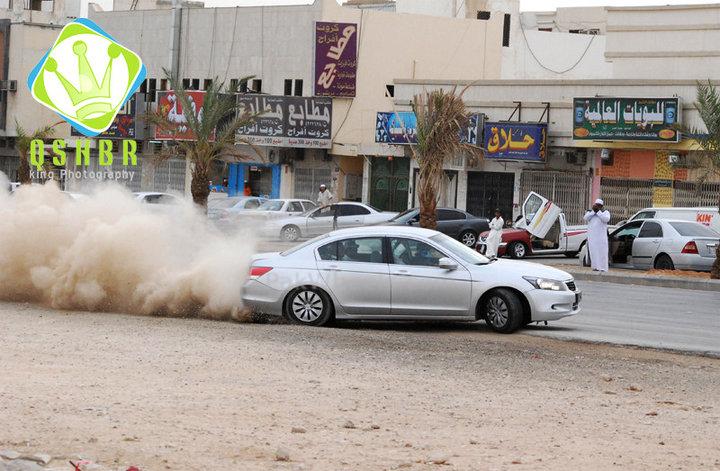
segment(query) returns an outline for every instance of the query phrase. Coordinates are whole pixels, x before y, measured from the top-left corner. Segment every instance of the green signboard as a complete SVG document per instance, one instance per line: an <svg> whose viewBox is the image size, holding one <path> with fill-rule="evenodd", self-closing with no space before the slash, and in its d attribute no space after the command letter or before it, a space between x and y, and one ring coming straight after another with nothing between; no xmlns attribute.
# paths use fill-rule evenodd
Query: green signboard
<svg viewBox="0 0 720 471"><path fill-rule="evenodd" d="M574 98L573 105L574 112L573 129L573 140L640 141L679 142L679 133L675 127L679 121L680 105L678 98L607 98L594 97L590 98Z"/></svg>

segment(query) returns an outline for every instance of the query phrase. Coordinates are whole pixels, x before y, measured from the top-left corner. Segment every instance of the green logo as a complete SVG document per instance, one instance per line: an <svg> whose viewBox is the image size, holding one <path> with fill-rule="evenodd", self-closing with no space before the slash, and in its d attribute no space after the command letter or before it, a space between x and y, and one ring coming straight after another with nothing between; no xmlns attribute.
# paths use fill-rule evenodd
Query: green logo
<svg viewBox="0 0 720 471"><path fill-rule="evenodd" d="M64 27L54 44L32 71L28 79L28 85L34 98L40 103L57 113L78 131L87 136L93 137L108 129L121 108L145 79L146 70L139 56L116 41L89 19L77 19Z"/></svg>

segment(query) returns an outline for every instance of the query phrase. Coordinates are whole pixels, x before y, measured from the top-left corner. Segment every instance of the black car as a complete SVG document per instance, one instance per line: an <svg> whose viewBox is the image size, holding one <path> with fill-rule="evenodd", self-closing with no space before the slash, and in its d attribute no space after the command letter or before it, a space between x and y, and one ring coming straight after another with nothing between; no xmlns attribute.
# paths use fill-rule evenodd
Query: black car
<svg viewBox="0 0 720 471"><path fill-rule="evenodd" d="M489 230L489 221L485 218L480 218L464 211L452 208L437 208L437 230L460 241L464 244L470 247L475 247L479 234ZM413 208L405 211L399 214L385 224L388 225L402 225L419 226L419 208Z"/></svg>

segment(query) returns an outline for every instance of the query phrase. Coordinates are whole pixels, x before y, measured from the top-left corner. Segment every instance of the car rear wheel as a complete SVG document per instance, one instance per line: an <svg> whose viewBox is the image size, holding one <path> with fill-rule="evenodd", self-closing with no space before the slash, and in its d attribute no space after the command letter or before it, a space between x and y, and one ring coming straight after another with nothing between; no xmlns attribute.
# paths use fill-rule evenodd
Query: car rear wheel
<svg viewBox="0 0 720 471"><path fill-rule="evenodd" d="M483 312L487 325L493 330L500 333L512 333L522 326L524 318L523 305L517 295L511 291L506 289L496 289L484 298Z"/></svg>
<svg viewBox="0 0 720 471"><path fill-rule="evenodd" d="M475 247L477 240L477 235L474 231L470 230L466 230L460 234L459 239L463 244L469 247Z"/></svg>
<svg viewBox="0 0 720 471"><path fill-rule="evenodd" d="M293 225L289 225L284 227L281 231L281 239L288 242L294 242L298 240L301 234L300 230L297 226Z"/></svg>
<svg viewBox="0 0 720 471"><path fill-rule="evenodd" d="M660 270L675 270L674 264L672 260L669 256L665 254L660 254L656 259L654 263L654 268Z"/></svg>
<svg viewBox="0 0 720 471"><path fill-rule="evenodd" d="M327 294L321 290L310 287L304 287L296 290L288 296L285 305L285 316L294 323L307 325L320 326L328 322L331 318L334 310L332 302Z"/></svg>
<svg viewBox="0 0 720 471"><path fill-rule="evenodd" d="M508 250L511 257L515 259L521 259L526 257L528 250L527 246L522 242L514 242L509 245Z"/></svg>

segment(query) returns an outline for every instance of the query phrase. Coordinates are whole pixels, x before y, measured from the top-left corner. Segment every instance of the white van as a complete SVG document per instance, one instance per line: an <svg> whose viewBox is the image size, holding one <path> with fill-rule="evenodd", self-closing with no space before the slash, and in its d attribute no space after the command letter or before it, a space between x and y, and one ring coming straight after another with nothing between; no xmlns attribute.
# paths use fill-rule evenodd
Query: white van
<svg viewBox="0 0 720 471"><path fill-rule="evenodd" d="M618 226L630 221L642 219L661 219L684 220L696 222L700 223L720 233L720 214L717 207L659 207L657 208L645 208L639 211L627 221L621 222Z"/></svg>

